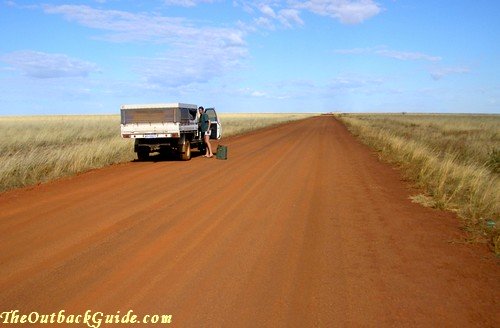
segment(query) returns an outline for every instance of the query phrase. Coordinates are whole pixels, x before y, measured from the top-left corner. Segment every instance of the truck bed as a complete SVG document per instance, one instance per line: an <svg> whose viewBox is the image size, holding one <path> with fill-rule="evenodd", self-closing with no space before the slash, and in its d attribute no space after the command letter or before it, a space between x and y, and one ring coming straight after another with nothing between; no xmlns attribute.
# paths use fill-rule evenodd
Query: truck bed
<svg viewBox="0 0 500 328"><path fill-rule="evenodd" d="M181 132L198 131L197 105L178 103L172 103L170 104L156 104L124 105L121 106L121 131L122 137L127 138L179 138Z"/></svg>

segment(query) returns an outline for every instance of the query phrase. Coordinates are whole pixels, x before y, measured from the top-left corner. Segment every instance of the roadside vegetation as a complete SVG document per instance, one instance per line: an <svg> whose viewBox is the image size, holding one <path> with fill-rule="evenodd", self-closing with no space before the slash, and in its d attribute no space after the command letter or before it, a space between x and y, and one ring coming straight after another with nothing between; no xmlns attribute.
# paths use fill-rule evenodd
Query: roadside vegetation
<svg viewBox="0 0 500 328"><path fill-rule="evenodd" d="M116 115L84 115L80 116L22 116L0 117L0 192L12 189L49 181L58 178L117 163L130 161L135 158L132 140L120 138L120 117ZM223 127L223 138L272 125L304 118L312 115L302 114L227 114L221 116Z"/></svg>
<svg viewBox="0 0 500 328"><path fill-rule="evenodd" d="M302 119L313 116L313 114L295 114L255 113L251 114L225 114L219 115L223 126L222 127L223 137L226 137L241 134L251 131L274 125L293 121Z"/></svg>
<svg viewBox="0 0 500 328"><path fill-rule="evenodd" d="M423 190L422 194L412 197L413 201L432 207L456 211L464 220L464 229L469 232L470 241L487 241L496 253L500 254L499 218L500 208L500 115L433 115L373 114L340 114L340 118L352 133L358 136L367 144L378 151L385 160L397 163L403 168L403 172Z"/></svg>

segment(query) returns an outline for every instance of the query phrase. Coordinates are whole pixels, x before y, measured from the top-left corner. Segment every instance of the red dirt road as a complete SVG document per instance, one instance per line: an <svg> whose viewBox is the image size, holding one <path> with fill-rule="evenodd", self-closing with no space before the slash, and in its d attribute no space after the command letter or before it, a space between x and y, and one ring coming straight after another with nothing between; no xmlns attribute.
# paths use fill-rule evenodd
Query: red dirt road
<svg viewBox="0 0 500 328"><path fill-rule="evenodd" d="M411 192L396 170L378 161L376 155L353 138L344 127L331 116L322 116L223 140L229 147L229 160L223 161L198 157L188 162L137 162L114 166L32 188L0 194L0 311L20 310L23 315L35 311L45 315L64 309L67 314L79 314L87 310L114 314L131 310L141 318L146 314L173 314L172 323L179 327L476 327L498 327L500 279L498 260L483 247L464 244L459 222L453 215L414 204L407 198Z"/></svg>

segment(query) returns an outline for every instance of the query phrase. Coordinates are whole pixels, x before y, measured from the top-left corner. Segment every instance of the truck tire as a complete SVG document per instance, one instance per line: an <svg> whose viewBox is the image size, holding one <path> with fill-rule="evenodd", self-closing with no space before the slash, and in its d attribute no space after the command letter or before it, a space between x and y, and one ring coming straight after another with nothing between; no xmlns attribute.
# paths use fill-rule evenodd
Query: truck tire
<svg viewBox="0 0 500 328"><path fill-rule="evenodd" d="M149 158L149 149L143 147L139 147L137 151L137 156L139 161L147 161Z"/></svg>
<svg viewBox="0 0 500 328"><path fill-rule="evenodd" d="M191 158L191 149L190 142L187 140L186 139L181 150L180 157L181 160L186 161L190 160Z"/></svg>

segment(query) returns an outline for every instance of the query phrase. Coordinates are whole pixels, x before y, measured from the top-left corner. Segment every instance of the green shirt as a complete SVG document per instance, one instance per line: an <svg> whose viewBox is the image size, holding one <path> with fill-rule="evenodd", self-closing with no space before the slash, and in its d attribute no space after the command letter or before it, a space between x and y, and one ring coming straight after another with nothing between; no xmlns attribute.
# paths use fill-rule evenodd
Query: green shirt
<svg viewBox="0 0 500 328"><path fill-rule="evenodd" d="M208 115L205 113L203 113L200 118L201 128L201 132L204 133L208 130L210 125L210 121Z"/></svg>

